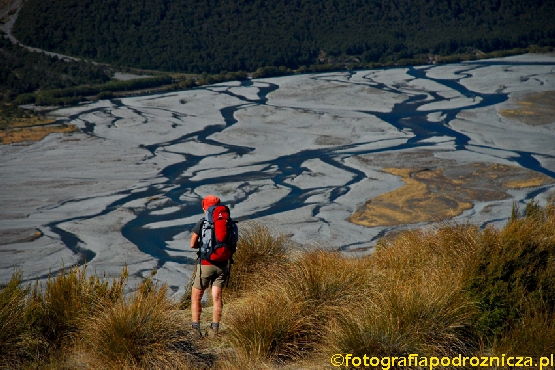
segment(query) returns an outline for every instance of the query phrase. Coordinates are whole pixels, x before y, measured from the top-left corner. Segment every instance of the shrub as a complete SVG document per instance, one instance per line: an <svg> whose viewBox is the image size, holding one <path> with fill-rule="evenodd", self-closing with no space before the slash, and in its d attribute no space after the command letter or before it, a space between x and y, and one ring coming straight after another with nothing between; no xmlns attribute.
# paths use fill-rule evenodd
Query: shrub
<svg viewBox="0 0 555 370"><path fill-rule="evenodd" d="M37 95L35 103L40 106L55 106L59 105L60 101L58 98L55 98L51 96L40 94L38 95Z"/></svg>
<svg viewBox="0 0 555 370"><path fill-rule="evenodd" d="M502 231L488 230L484 235L483 245L476 264L469 272L471 276L468 285L469 292L477 301L481 313L476 324L478 334L488 339L493 340L509 331L519 320L526 307L544 305L549 313L555 310L555 266L553 262L555 257L555 208L552 203L540 210L535 204L528 205L525 218L515 218L513 213L513 218Z"/></svg>
<svg viewBox="0 0 555 370"><path fill-rule="evenodd" d="M248 79L248 75L246 72L242 71L237 71L239 72L230 72L226 73L226 79L232 81L230 80L235 80L240 81Z"/></svg>
<svg viewBox="0 0 555 370"><path fill-rule="evenodd" d="M315 64L309 66L308 69L311 72L320 72L318 73L324 72L328 72L341 70L345 70L344 66L340 64Z"/></svg>
<svg viewBox="0 0 555 370"><path fill-rule="evenodd" d="M280 76L287 75L292 73L291 70L283 66L278 67L274 66L267 66L265 67L261 67L256 70L253 75L254 78L266 78Z"/></svg>
<svg viewBox="0 0 555 370"><path fill-rule="evenodd" d="M506 333L493 343L491 351L493 355L511 354L518 353L537 358L548 355L555 352L555 315L553 312L553 308L541 302L535 301L527 305L520 315L520 319Z"/></svg>
<svg viewBox="0 0 555 370"><path fill-rule="evenodd" d="M115 95L114 94L112 91L102 91L96 96L97 100L111 99L114 98Z"/></svg>
<svg viewBox="0 0 555 370"><path fill-rule="evenodd" d="M185 89L191 88L196 86L196 82L192 79L189 78L185 80L180 82L179 84L180 88Z"/></svg>
<svg viewBox="0 0 555 370"><path fill-rule="evenodd" d="M14 104L20 106L18 105L34 104L36 101L37 95L34 93L24 93L26 94L21 94L16 97Z"/></svg>

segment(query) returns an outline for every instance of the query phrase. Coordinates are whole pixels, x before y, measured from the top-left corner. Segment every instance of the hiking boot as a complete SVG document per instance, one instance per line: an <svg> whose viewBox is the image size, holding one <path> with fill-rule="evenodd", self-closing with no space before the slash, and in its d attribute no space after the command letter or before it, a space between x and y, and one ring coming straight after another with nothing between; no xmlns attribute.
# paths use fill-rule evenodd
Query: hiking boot
<svg viewBox="0 0 555 370"><path fill-rule="evenodd" d="M216 337L218 335L219 331L219 324L217 323L212 323L209 329L207 330L206 335L207 337L212 338Z"/></svg>
<svg viewBox="0 0 555 370"><path fill-rule="evenodd" d="M189 331L191 337L197 339L199 339L203 337L200 327L199 323L193 323L190 330Z"/></svg>

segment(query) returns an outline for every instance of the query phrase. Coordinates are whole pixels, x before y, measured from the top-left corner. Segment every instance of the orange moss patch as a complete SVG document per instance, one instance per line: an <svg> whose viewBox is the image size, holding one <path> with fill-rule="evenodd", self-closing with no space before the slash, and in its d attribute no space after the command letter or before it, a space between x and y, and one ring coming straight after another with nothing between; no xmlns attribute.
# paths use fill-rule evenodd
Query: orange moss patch
<svg viewBox="0 0 555 370"><path fill-rule="evenodd" d="M9 128L0 131L0 144L9 144L27 141L39 141L51 133L66 133L77 132L80 130L74 125L70 124L68 125L62 125L40 126L27 127Z"/></svg>
<svg viewBox="0 0 555 370"><path fill-rule="evenodd" d="M515 119L526 124L533 125L542 125L555 122L555 91L550 91L541 93L525 95L521 101L514 103L519 107L515 109L500 110L499 114L506 118Z"/></svg>
<svg viewBox="0 0 555 370"><path fill-rule="evenodd" d="M402 177L405 183L402 187L369 200L349 218L350 222L370 227L379 226L389 226L446 220L459 215L465 210L472 208L475 201L490 201L506 199L511 196L502 189L536 186L553 183L554 179L538 173L518 167L501 165L472 164L457 166L447 169L437 169L387 168L383 171Z"/></svg>

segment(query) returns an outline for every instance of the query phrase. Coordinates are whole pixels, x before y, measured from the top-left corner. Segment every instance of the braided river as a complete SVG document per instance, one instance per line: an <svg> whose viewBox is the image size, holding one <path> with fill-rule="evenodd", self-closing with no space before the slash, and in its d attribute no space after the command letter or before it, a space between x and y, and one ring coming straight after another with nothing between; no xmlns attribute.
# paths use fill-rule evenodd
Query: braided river
<svg viewBox="0 0 555 370"><path fill-rule="evenodd" d="M518 119L523 115L533 116L544 110L523 102L527 96L555 92L555 55L525 55L516 57L451 64L300 75L222 83L189 90L95 102L54 111L58 121L76 125L82 132L66 135L56 133L37 143L0 146L3 162L0 166L3 209L0 213L0 281L8 280L16 267L22 267L26 279L43 278L65 266L87 262L90 268L114 277L127 265L132 279L140 280L157 268L156 279L169 284L174 294L181 295L191 272L196 254L187 247L192 228L202 215L201 198L216 193L231 208L232 216L241 224L254 220L291 237L292 242L358 254L371 253L377 239L391 232L418 227L433 227L438 222L415 218L407 222L384 223L369 227L349 219L372 199L402 188L406 181L386 168L405 168L448 171L467 166L497 166L539 176L544 180L532 184L507 188L503 197L488 199L478 197L467 207L448 219L454 222L504 226L514 204L522 205L534 198L542 204L554 188L555 162L555 106L538 118L538 125ZM486 179L479 186L495 191L499 185ZM28 238L29 230L39 230L40 237Z"/></svg>

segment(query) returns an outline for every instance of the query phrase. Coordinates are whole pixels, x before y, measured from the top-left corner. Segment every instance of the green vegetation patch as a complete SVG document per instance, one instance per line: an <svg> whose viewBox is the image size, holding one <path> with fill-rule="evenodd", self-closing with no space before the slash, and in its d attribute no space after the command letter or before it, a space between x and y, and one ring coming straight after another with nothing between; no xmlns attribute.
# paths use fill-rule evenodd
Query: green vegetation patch
<svg viewBox="0 0 555 370"><path fill-rule="evenodd" d="M6 102L13 101L19 94L32 93L38 90L61 89L86 84L100 84L110 80L111 72L104 67L85 61L79 62L68 60L64 60L41 53L31 52L24 48L11 42L8 38L4 37L4 32L0 32L0 100Z"/></svg>
<svg viewBox="0 0 555 370"><path fill-rule="evenodd" d="M553 228L554 209L540 209L535 202L531 202L526 209L525 218L519 218L517 211L509 224L502 231L488 230L484 235L483 246L478 255L477 263L470 272L471 277L468 283L468 289L477 300L480 313L475 327L482 336L490 338L501 336L518 324L523 315L531 310L544 309L551 313L555 307L555 236Z"/></svg>

